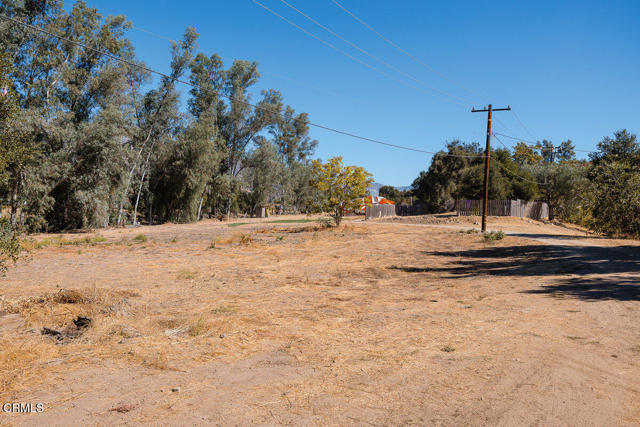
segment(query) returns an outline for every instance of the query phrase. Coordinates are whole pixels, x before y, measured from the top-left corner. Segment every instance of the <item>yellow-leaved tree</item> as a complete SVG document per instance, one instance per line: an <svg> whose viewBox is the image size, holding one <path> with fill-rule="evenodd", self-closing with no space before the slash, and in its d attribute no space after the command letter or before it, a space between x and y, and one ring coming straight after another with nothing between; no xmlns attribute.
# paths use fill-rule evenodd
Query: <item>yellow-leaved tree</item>
<svg viewBox="0 0 640 427"><path fill-rule="evenodd" d="M355 166L343 166L341 157L330 158L325 164L318 160L312 162L312 172L311 185L320 190L320 194L318 202L320 209L330 212L335 221L336 225L340 225L342 218L346 212L361 208L362 204L362 198L366 196L369 186L373 182L371 174L361 167Z"/></svg>

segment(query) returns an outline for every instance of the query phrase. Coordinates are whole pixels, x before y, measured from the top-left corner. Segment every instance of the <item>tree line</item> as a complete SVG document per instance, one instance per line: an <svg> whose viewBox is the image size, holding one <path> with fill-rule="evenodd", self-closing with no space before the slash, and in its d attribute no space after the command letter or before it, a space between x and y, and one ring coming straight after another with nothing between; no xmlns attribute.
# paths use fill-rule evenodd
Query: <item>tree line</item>
<svg viewBox="0 0 640 427"><path fill-rule="evenodd" d="M533 146L519 141L513 149L501 148L491 150L491 170L489 184L489 199L503 199L540 200L548 203L550 220L557 219L586 226L598 232L614 235L623 234L640 237L640 145L635 134L621 130L600 141L587 160L576 160L574 144L569 140L556 145L544 139ZM415 202L423 204L432 212L442 212L453 208L457 199L482 199L484 186L484 151L478 143L466 143L455 140L446 144L446 148L433 156L428 170L420 172L408 192L400 192L382 187L380 194L394 200L406 199L410 196Z"/></svg>
<svg viewBox="0 0 640 427"><path fill-rule="evenodd" d="M36 32L6 20L0 20L0 195L8 209L9 224L33 231L49 231L171 221L188 222L204 217L253 212L256 207L271 204L282 212L304 212L310 210L317 190L310 185L312 169L310 161L318 142L309 137L308 116L285 104L282 95L275 89L264 90L254 100L251 93L260 77L257 63L238 59L226 68L219 56L198 52L196 29L187 28L181 40L172 43L170 69L165 77L154 80L125 34L132 27L123 15L106 17L79 0L66 12L58 0L4 0L0 6L0 13L61 36L65 39ZM181 94L175 84L178 78L194 85L186 95ZM113 56L125 59L131 66L117 60Z"/></svg>

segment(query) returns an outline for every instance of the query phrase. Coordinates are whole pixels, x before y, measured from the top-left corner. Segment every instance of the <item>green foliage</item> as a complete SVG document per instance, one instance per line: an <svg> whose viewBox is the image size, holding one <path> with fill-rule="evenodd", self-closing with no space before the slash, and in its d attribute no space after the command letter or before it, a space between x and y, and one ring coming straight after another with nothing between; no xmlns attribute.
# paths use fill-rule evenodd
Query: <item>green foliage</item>
<svg viewBox="0 0 640 427"><path fill-rule="evenodd" d="M598 145L598 151L591 155L591 167L587 175L592 183L592 218L589 225L596 231L611 234L627 234L640 237L640 146L635 135L623 130L614 133L614 138L606 137Z"/></svg>
<svg viewBox="0 0 640 427"><path fill-rule="evenodd" d="M540 199L549 205L549 219L553 220L556 216L567 221L581 223L587 214L585 210L589 206L585 203L589 193L590 184L587 179L587 166L582 162L560 163L544 163L528 167L535 179L544 184L539 186L540 192Z"/></svg>
<svg viewBox="0 0 640 427"><path fill-rule="evenodd" d="M146 242L148 238L147 237L145 234L137 234L133 239L134 241L141 242Z"/></svg>
<svg viewBox="0 0 640 427"><path fill-rule="evenodd" d="M444 211L453 206L453 201L459 199L482 199L484 192L484 153L478 144L466 144L456 140L447 144L447 151L441 151L434 156L427 172L421 172L412 185L413 193L419 201L426 204L431 211L438 212ZM531 174L524 169L522 165L514 161L509 150L499 149L491 152L492 164L489 183L489 199L513 199L532 200L537 196L538 189Z"/></svg>
<svg viewBox="0 0 640 427"><path fill-rule="evenodd" d="M131 27L124 16L104 16L81 0L64 9L58 0L43 2L8 0L0 4L0 13L63 35L68 39L108 51L108 55L2 22L0 26L0 198L10 201L11 223L19 223L31 231L102 227L140 220L186 222L200 219L203 214L215 215L249 211L259 204L279 205L282 211L308 211L317 193L309 184L311 167L307 159L318 143L308 136L308 115L283 104L282 97L276 90L263 91L257 102L250 99L251 90L260 78L256 62L237 60L226 70L219 56L197 53L197 31L187 27L182 39L172 44L169 76L152 82L147 71L117 62L112 56L119 56L139 64L126 33ZM188 79L197 86L189 92L186 112L181 112L180 97L174 79ZM258 108L251 107L247 102L259 104Z"/></svg>
<svg viewBox="0 0 640 427"><path fill-rule="evenodd" d="M7 195L10 203L10 221L12 225L16 224L18 207L20 203L20 195L24 192L25 173L30 166L34 165L39 151L38 144L34 141L30 140L18 122L24 113L18 105L18 97L8 76L12 73L13 69L6 53L0 51L0 186Z"/></svg>
<svg viewBox="0 0 640 427"><path fill-rule="evenodd" d="M318 160L312 162L313 170L311 184L323 193L318 201L322 210L330 211L335 221L336 225L340 225L341 220L346 212L360 208L362 204L362 198L366 196L369 185L373 182L371 175L364 168L355 166L343 166L341 157L330 158L325 164Z"/></svg>
<svg viewBox="0 0 640 427"><path fill-rule="evenodd" d="M506 237L505 233L500 230L498 231L485 232L483 235L485 242L490 242L494 241L501 240Z"/></svg>
<svg viewBox="0 0 640 427"><path fill-rule="evenodd" d="M483 154L478 144L466 144L455 140L447 144L447 151L441 151L434 155L430 166L427 172L421 172L412 185L414 195L432 211L437 212L445 210L447 203L459 198L462 194L459 186L463 176L470 167L480 165L479 159Z"/></svg>
<svg viewBox="0 0 640 427"><path fill-rule="evenodd" d="M317 220L311 219L290 219L286 220L279 220L267 221L267 223L305 223L314 222Z"/></svg>
<svg viewBox="0 0 640 427"><path fill-rule="evenodd" d="M378 195L395 202L398 204L404 202L409 202L411 195L412 197L412 193L410 190L406 191L401 191L394 187L390 186L381 186Z"/></svg>
<svg viewBox="0 0 640 427"><path fill-rule="evenodd" d="M518 142L514 148L513 158L516 163L520 165L533 165L538 164L542 162L542 157L538 152L541 148L539 144L533 147L523 142Z"/></svg>
<svg viewBox="0 0 640 427"><path fill-rule="evenodd" d="M0 273L3 274L7 271L7 262L11 261L16 262L22 249L20 241L20 234L10 222L7 218L0 218Z"/></svg>

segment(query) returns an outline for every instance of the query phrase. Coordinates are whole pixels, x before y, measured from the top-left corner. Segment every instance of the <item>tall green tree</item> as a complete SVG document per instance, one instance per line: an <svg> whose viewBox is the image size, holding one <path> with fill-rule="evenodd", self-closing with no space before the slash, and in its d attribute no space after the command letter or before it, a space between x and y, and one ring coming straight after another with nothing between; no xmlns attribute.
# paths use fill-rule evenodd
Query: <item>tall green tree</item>
<svg viewBox="0 0 640 427"><path fill-rule="evenodd" d="M605 137L598 145L598 151L590 155L591 165L588 176L592 183L593 200L591 225L595 230L610 234L624 233L640 237L640 146L635 135L623 129L614 133L613 138Z"/></svg>
<svg viewBox="0 0 640 427"><path fill-rule="evenodd" d="M413 182L412 189L419 201L426 204L430 210L435 212L444 210L447 203L459 198L462 194L461 184L463 176L467 173L469 168L480 164L483 154L478 143L470 144L455 140L446 144L446 151L441 151L434 155L428 171L422 172Z"/></svg>
<svg viewBox="0 0 640 427"><path fill-rule="evenodd" d="M179 111L179 94L176 88L176 80L182 77L189 68L196 48L198 34L192 26L185 30L182 41L172 43L172 50L171 71L168 76L161 79L160 86L157 90L153 90L145 95L139 116L137 139L139 159L134 165L139 171L138 189L135 198L133 210L133 221L134 225L138 223L137 213L142 193L146 188L147 202L147 212L151 223L153 217L152 208L152 192L148 190L155 185L152 181L156 176L151 177L147 174L154 169L154 162L158 159L157 155L156 146L171 142L182 124L182 117Z"/></svg>

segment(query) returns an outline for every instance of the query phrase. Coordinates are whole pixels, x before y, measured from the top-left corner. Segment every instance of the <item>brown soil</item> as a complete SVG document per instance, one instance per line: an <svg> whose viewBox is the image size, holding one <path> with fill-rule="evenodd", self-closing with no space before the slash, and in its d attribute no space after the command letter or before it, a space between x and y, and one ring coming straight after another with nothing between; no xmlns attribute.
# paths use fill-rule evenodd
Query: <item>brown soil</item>
<svg viewBox="0 0 640 427"><path fill-rule="evenodd" d="M29 258L12 267L0 284L0 402L44 402L43 413L13 414L0 412L0 424L15 425L239 425L256 424L281 425L632 425L640 423L640 246L635 242L588 237L583 230L511 218L490 218L489 226L512 235L491 244L469 229L476 228L474 217L439 223L433 219L399 219L367 222L352 218L337 230L315 223L279 224L257 220L235 227L215 221L60 236L37 235ZM92 318L91 325L64 342L40 333L43 327L64 330L80 315Z"/></svg>

